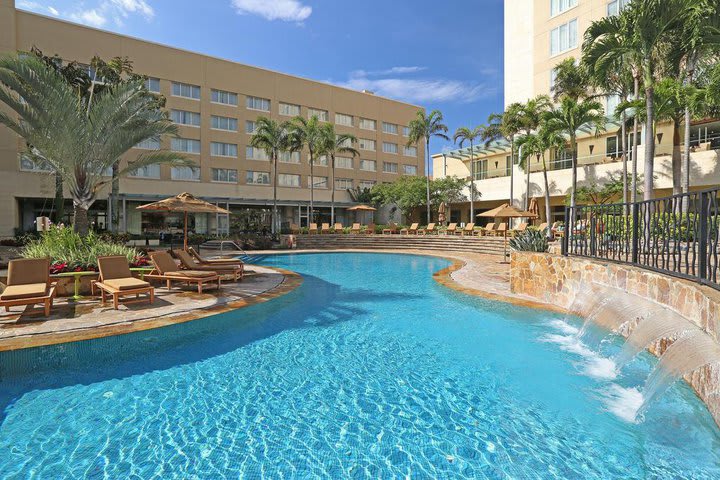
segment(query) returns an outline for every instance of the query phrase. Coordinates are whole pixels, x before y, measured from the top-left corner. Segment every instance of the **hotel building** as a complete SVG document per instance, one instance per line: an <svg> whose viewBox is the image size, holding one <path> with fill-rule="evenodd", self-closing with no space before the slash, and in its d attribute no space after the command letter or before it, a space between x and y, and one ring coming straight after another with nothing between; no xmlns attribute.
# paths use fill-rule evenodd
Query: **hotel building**
<svg viewBox="0 0 720 480"><path fill-rule="evenodd" d="M580 59L583 34L592 21L618 13L630 0L504 0L504 104L522 102L541 94L550 95L555 66L567 58ZM453 176L470 179L471 171L475 171L475 185L481 196L476 203L476 210L482 211L510 201L511 168L513 172L513 199L516 206L525 207L528 198L525 173L510 158L510 146L505 142L496 142L488 148L476 147L474 152L453 146L433 155L433 173L434 177ZM595 184L622 177L620 123L609 119L606 131L597 136L592 132L579 132L578 153L578 186ZM691 130L692 147L690 184L693 190L720 183L718 167L720 147L720 122L710 119L693 123ZM569 151L559 155L548 154L552 221L563 219L565 201L571 185L571 163ZM656 134L655 185L657 195L666 195L672 192L671 156L674 148L672 126L666 123L659 123ZM541 217L545 217L544 200L544 185L540 162L533 157L530 161L530 198L537 198ZM452 206L451 221L469 222L469 204ZM638 174L643 176L644 130L638 148ZM616 96L604 99L606 112L613 112L619 100Z"/></svg>
<svg viewBox="0 0 720 480"><path fill-rule="evenodd" d="M168 165L148 167L120 181L120 228L134 234L157 233L179 227L181 218L138 211L136 206L186 191L235 212L250 211L268 225L273 196L271 165L263 152L249 146L257 117L266 116L282 121L299 115L308 118L316 114L323 121L332 122L339 133L353 133L358 139L359 158L339 157L336 162L336 220L347 223L355 217L344 209L353 205L348 188L369 187L379 182L391 182L403 175L424 175L424 147L407 147L407 125L421 107L331 85L182 50L79 25L15 9L15 0L0 0L0 52L29 51L34 45L48 55L58 54L64 61L87 63L96 55L105 60L117 56L130 58L136 73L148 76L148 89L164 96L170 117L178 124L179 137L144 142L122 160L127 161L145 149L170 149L194 160L198 168L172 168ZM10 236L17 229L33 229L36 216L49 215L53 205L55 176L22 157L24 142L4 127L0 127L0 236ZM309 213L310 183L314 184L315 207L318 221L329 221L331 172L326 158L317 159L311 179L307 151L284 154L279 163L278 194L282 224L306 224ZM198 233L226 233L231 221L226 215L195 215L193 230ZM99 228L107 224L109 188L100 194L89 214ZM73 211L68 199L65 212Z"/></svg>

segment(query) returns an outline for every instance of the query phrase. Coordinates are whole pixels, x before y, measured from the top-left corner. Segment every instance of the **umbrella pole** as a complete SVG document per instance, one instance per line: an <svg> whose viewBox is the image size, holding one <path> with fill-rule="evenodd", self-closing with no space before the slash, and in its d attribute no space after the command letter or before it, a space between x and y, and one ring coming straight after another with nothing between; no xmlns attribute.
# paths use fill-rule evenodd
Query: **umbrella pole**
<svg viewBox="0 0 720 480"><path fill-rule="evenodd" d="M184 250L187 251L188 249L188 213L186 210L184 213Z"/></svg>

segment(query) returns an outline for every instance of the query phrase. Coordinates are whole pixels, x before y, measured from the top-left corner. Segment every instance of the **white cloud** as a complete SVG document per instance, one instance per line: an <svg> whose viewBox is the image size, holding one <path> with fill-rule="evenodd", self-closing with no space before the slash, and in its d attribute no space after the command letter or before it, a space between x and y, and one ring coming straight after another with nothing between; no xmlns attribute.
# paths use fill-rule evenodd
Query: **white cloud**
<svg viewBox="0 0 720 480"><path fill-rule="evenodd" d="M300 0L232 0L232 4L238 14L251 14L260 16L270 21L277 20L297 22L302 22L308 18L312 12L312 7L305 5Z"/></svg>
<svg viewBox="0 0 720 480"><path fill-rule="evenodd" d="M476 82L463 81L444 78L404 78L399 75L424 71L426 67L394 67L386 70L369 72L362 70L358 70L351 73L347 81L341 82L329 82L355 90L369 90L381 96L422 104L432 102L451 102L468 103L487 96L498 94L498 87Z"/></svg>
<svg viewBox="0 0 720 480"><path fill-rule="evenodd" d="M139 15L150 21L155 15L153 8L144 0L97 0L93 2L77 1L75 5L66 10L61 11L51 6L30 0L21 0L17 2L17 7L45 14L63 17L73 21L94 27L104 27L110 20L119 26L123 26L124 20L133 15Z"/></svg>

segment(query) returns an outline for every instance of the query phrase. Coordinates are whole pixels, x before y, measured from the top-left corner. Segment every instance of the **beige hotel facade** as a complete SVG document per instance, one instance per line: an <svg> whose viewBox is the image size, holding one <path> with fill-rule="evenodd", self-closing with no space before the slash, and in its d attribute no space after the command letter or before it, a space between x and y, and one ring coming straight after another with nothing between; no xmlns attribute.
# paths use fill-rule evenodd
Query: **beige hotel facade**
<svg viewBox="0 0 720 480"><path fill-rule="evenodd" d="M421 107L335 86L119 35L16 9L14 0L0 0L0 52L29 51L34 45L48 55L58 54L63 60L88 63L95 54L104 59L120 56L131 59L135 72L148 77L148 88L166 97L166 109L179 128L179 137L146 142L127 155L126 162L145 149L163 148L176 151L194 160L199 168L149 167L120 182L120 228L133 234L154 233L178 228L181 219L137 211L138 205L186 191L235 212L254 210L269 224L269 209L272 204L271 165L263 153L249 147L255 120L262 115L286 121L297 115L308 117L316 115L322 120L334 123L337 132L354 134L358 139L359 158L340 157L336 163L336 220L347 223L355 217L344 209L353 205L347 189L394 181L402 175L424 175L424 149L422 145L407 148L407 126ZM25 143L4 127L0 127L0 237L12 235L16 229L33 229L36 217L49 214L53 206L54 176L21 156ZM306 224L309 212L310 182L314 182L315 207L319 221L329 221L331 172L325 158L316 161L312 180L307 152L285 154L279 163L278 194L282 223ZM192 229L198 233L226 233L229 227L229 217L221 215L197 215ZM101 193L91 211L91 219L100 229L108 223L109 189ZM67 203L66 212L73 211Z"/></svg>
<svg viewBox="0 0 720 480"><path fill-rule="evenodd" d="M593 20L617 14L630 0L504 0L504 105L522 102L541 94L550 95L555 66L567 58L580 59L584 32ZM487 148L477 146L474 152L449 145L441 152L433 154L433 175L437 177L448 175L471 179L471 161L475 162L475 185L481 195L475 209L481 211L509 201L511 186L511 168L513 172L513 200L516 206L525 207L528 198L538 198L540 216L544 217L544 185L540 163L533 157L530 162L530 191L528 196L525 172L511 163L509 143L499 142ZM608 181L611 177L622 178L621 137L619 124L610 120L606 131L597 137L592 133L579 133L578 156L578 185L596 184ZM691 130L691 166L690 179L692 190L720 184L720 122L716 118L693 122ZM552 220L563 220L565 200L571 184L571 165L569 153L557 156L548 153ZM671 125L660 123L657 128L655 143L656 150L655 177L656 195L672 194L672 178L671 159L674 147ZM451 220L469 222L469 204L455 206L451 212ZM643 175L644 130L638 148L638 174ZM619 99L611 96L605 99L605 112L613 112Z"/></svg>

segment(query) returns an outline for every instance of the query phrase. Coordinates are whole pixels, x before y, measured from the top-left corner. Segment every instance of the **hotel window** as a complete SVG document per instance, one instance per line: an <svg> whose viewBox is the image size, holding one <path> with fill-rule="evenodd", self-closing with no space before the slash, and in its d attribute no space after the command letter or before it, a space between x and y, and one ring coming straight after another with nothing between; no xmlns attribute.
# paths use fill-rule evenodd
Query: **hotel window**
<svg viewBox="0 0 720 480"><path fill-rule="evenodd" d="M335 124L340 125L352 127L353 125L353 117L350 115L343 114L339 113L335 113Z"/></svg>
<svg viewBox="0 0 720 480"><path fill-rule="evenodd" d="M171 138L171 151L199 154L201 149L201 144L199 140L182 138Z"/></svg>
<svg viewBox="0 0 720 480"><path fill-rule="evenodd" d="M577 6L577 0L551 0L551 16L554 16L567 10L573 7Z"/></svg>
<svg viewBox="0 0 720 480"><path fill-rule="evenodd" d="M301 176L298 174L284 174L280 173L282 174L278 174L278 185L285 187L300 187L301 180Z"/></svg>
<svg viewBox="0 0 720 480"><path fill-rule="evenodd" d="M238 106L238 96L236 93L225 91L212 89L211 94L211 101L214 103L218 103L227 105Z"/></svg>
<svg viewBox="0 0 720 480"><path fill-rule="evenodd" d="M316 109L312 108L308 108L308 119L312 118L314 116L318 117L318 120L326 122L329 121L329 116L328 111L324 110Z"/></svg>
<svg viewBox="0 0 720 480"><path fill-rule="evenodd" d="M291 163L296 164L300 163L300 152L280 152L278 160L283 163Z"/></svg>
<svg viewBox="0 0 720 480"><path fill-rule="evenodd" d="M246 146L246 158L252 160L260 160L265 161L269 160L269 159L265 151L261 149L255 148L251 146Z"/></svg>
<svg viewBox="0 0 720 480"><path fill-rule="evenodd" d="M200 169L196 167L171 167L171 180L190 181L200 181Z"/></svg>
<svg viewBox="0 0 720 480"><path fill-rule="evenodd" d="M132 171L129 175L130 177L160 179L160 165L158 164L144 166Z"/></svg>
<svg viewBox="0 0 720 480"><path fill-rule="evenodd" d="M387 173L391 173L395 174L398 173L398 165L397 163L383 162L383 172Z"/></svg>
<svg viewBox="0 0 720 480"><path fill-rule="evenodd" d="M616 158L620 155L619 148L619 140L618 136L612 136L606 138L606 157Z"/></svg>
<svg viewBox="0 0 720 480"><path fill-rule="evenodd" d="M371 189L376 185L376 181L368 180L361 180L359 183L359 188L362 189Z"/></svg>
<svg viewBox="0 0 720 480"><path fill-rule="evenodd" d="M403 171L404 175L417 175L417 166L413 165L403 165Z"/></svg>
<svg viewBox="0 0 720 480"><path fill-rule="evenodd" d="M403 148L403 154L404 156L413 157L417 157L417 147L413 146L409 147L405 146Z"/></svg>
<svg viewBox="0 0 720 480"><path fill-rule="evenodd" d="M237 145L235 144L219 142L211 142L211 155L214 156L233 157L237 157L238 153Z"/></svg>
<svg viewBox="0 0 720 480"><path fill-rule="evenodd" d="M160 79L152 77L148 77L145 82L146 89L151 92L156 93L160 93Z"/></svg>
<svg viewBox="0 0 720 480"><path fill-rule="evenodd" d="M340 143L340 146L345 147L352 147L352 141L350 138L346 138L343 142Z"/></svg>
<svg viewBox="0 0 720 480"><path fill-rule="evenodd" d="M376 171L376 161L372 160L367 160L361 159L359 164L359 168L360 170L369 171Z"/></svg>
<svg viewBox="0 0 720 480"><path fill-rule="evenodd" d="M173 122L177 124L189 126L200 126L201 120L200 114L196 112L177 110L174 109L170 111L170 117Z"/></svg>
<svg viewBox="0 0 720 480"><path fill-rule="evenodd" d="M625 8L630 2L630 0L614 0L609 2L607 6L607 16L614 16L619 14L621 10Z"/></svg>
<svg viewBox="0 0 720 480"><path fill-rule="evenodd" d="M611 117L615 117L615 111L620 103L621 100L619 95L608 95L606 98L606 108L605 112L606 116Z"/></svg>
<svg viewBox="0 0 720 480"><path fill-rule="evenodd" d="M219 130L237 132L238 123L237 119L228 117L218 116L213 115L211 118L211 128Z"/></svg>
<svg viewBox="0 0 720 480"><path fill-rule="evenodd" d="M145 140L144 140L136 145L135 148L141 149L154 150L159 150L161 146L159 138L150 138Z"/></svg>
<svg viewBox="0 0 720 480"><path fill-rule="evenodd" d="M308 176L308 188L310 188L312 183L313 189L328 189L328 177L321 176L317 176L313 177Z"/></svg>
<svg viewBox="0 0 720 480"><path fill-rule="evenodd" d="M212 182L233 183L237 183L237 169L212 168Z"/></svg>
<svg viewBox="0 0 720 480"><path fill-rule="evenodd" d="M172 96L188 98L193 99L200 99L200 87L198 86L176 82L172 82Z"/></svg>
<svg viewBox="0 0 720 480"><path fill-rule="evenodd" d="M384 122L382 124L383 132L389 134L397 135L398 133L398 125L390 123Z"/></svg>
<svg viewBox="0 0 720 480"><path fill-rule="evenodd" d="M343 157L339 156L335 158L335 164L336 168L349 169L353 169L353 158L349 157Z"/></svg>
<svg viewBox="0 0 720 480"><path fill-rule="evenodd" d="M245 132L248 134L252 135L256 133L257 125L255 121L247 120L246 119L245 126Z"/></svg>
<svg viewBox="0 0 720 480"><path fill-rule="evenodd" d="M246 106L248 109L264 111L270 112L270 101L271 100L257 97L248 96L246 102Z"/></svg>
<svg viewBox="0 0 720 480"><path fill-rule="evenodd" d="M359 148L362 150L375 151L376 149L376 143L374 140L364 139L360 138L362 139L359 139Z"/></svg>
<svg viewBox="0 0 720 480"><path fill-rule="evenodd" d="M383 142L383 152L386 153L393 154L397 154L398 152L398 145L394 143Z"/></svg>
<svg viewBox="0 0 720 480"><path fill-rule="evenodd" d="M410 128L407 126L403 126L402 131L403 133L401 134L405 137L409 137L410 132Z"/></svg>
<svg viewBox="0 0 720 480"><path fill-rule="evenodd" d="M335 180L335 189L338 190L348 190L353 188L353 183L352 179L338 178L336 179Z"/></svg>
<svg viewBox="0 0 720 480"><path fill-rule="evenodd" d="M49 172L53 171L51 165L44 161L40 160L34 160L30 155L23 153L19 154L20 162L20 168L22 171L43 172Z"/></svg>
<svg viewBox="0 0 720 480"><path fill-rule="evenodd" d="M246 174L246 184L266 185L270 185L270 176L269 172L247 171Z"/></svg>
<svg viewBox="0 0 720 480"><path fill-rule="evenodd" d="M325 166L325 167L329 166L329 159L327 155L321 155L316 157L315 156L313 163L316 166ZM308 163L309 161L309 155L308 157Z"/></svg>
<svg viewBox="0 0 720 480"><path fill-rule="evenodd" d="M575 18L569 22L559 26L551 31L550 40L550 51L551 55L556 55L566 51L577 47L577 20Z"/></svg>
<svg viewBox="0 0 720 480"><path fill-rule="evenodd" d="M369 119L361 118L359 124L360 129L371 130L373 131L376 130L376 121L374 120Z"/></svg>
<svg viewBox="0 0 720 480"><path fill-rule="evenodd" d="M283 103L279 103L279 114L286 116L296 116L300 115L300 107L299 105Z"/></svg>

